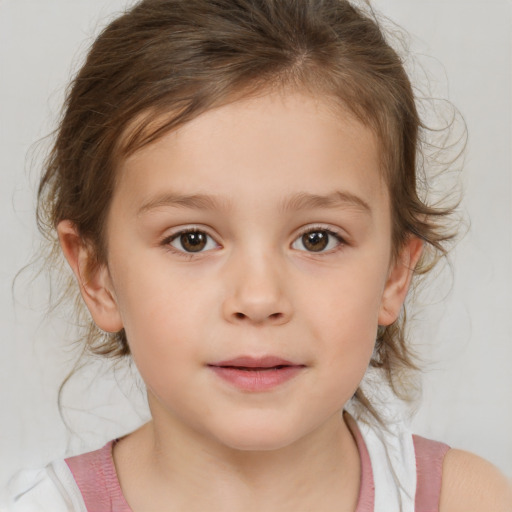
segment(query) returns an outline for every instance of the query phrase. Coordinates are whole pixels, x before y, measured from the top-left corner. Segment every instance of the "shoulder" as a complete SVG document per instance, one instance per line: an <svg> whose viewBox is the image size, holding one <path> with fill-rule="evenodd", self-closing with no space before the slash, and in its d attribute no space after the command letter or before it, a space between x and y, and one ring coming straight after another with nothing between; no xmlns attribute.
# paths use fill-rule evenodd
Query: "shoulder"
<svg viewBox="0 0 512 512"><path fill-rule="evenodd" d="M483 511L504 512L512 512L512 484L497 468L487 461L473 454L461 450L451 449L445 455L443 463L443 472L439 512L479 512Z"/></svg>

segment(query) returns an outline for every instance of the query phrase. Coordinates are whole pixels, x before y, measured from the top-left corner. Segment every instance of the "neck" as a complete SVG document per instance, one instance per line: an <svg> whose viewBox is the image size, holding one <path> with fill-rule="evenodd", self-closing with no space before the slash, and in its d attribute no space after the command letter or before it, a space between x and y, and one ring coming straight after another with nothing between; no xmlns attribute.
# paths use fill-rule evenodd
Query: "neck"
<svg viewBox="0 0 512 512"><path fill-rule="evenodd" d="M118 444L116 465L123 490L134 512L144 511L145 498L135 491L142 488L151 489L153 509L159 499L168 511L170 502L175 503L176 510L208 510L214 502L216 511L247 510L295 510L313 509L324 510L342 510L355 510L359 486L360 465L356 444L341 414L336 414L318 429L297 441L279 449L260 451L236 450L188 429L178 422L173 422L156 415L153 420ZM131 463L122 456L123 442L132 459ZM141 486L141 479L147 479L145 485Z"/></svg>

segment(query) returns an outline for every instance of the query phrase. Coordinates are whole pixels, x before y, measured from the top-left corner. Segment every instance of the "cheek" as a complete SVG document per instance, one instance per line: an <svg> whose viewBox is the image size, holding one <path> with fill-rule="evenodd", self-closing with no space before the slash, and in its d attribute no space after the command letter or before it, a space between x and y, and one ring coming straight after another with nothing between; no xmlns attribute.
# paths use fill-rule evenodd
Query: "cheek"
<svg viewBox="0 0 512 512"><path fill-rule="evenodd" d="M156 265L148 265L147 263L143 266L132 265L118 266L116 280L120 285L116 288L117 302L133 357L138 367L147 367L150 371L152 365L167 365L182 352L191 351L193 346L190 342L191 331L202 332L205 322L200 321L201 317L206 320L202 310L203 303L197 300L198 290L192 284L170 272L168 268L160 268Z"/></svg>
<svg viewBox="0 0 512 512"><path fill-rule="evenodd" d="M358 339L362 341L369 337L373 339L377 329L379 312L383 294L385 279L385 272L380 268L373 268L369 265L348 266L322 282L320 286L313 287L305 283L304 289L296 295L302 297L301 309L311 318L311 326L318 330L317 334L322 338L330 332L335 336L345 337L346 341Z"/></svg>
<svg viewBox="0 0 512 512"><path fill-rule="evenodd" d="M164 301L166 308L161 307L160 302L155 300L148 302L140 307L137 312L131 314L129 323L126 328L127 338L133 360L148 389L158 398L168 405L173 403L177 407L183 406L184 389L190 387L189 377L191 373L197 374L204 362L198 349L197 339L204 334L196 319L182 313L189 310L179 300L173 301Z"/></svg>
<svg viewBox="0 0 512 512"><path fill-rule="evenodd" d="M210 301L208 297L212 289L192 271L188 271L180 266L173 268L165 254L152 250L141 250L139 255L133 254L129 261L118 259L114 277L118 305L127 331L149 331L160 328L180 332L180 324L186 324L189 318L194 315L201 306L200 296Z"/></svg>
<svg viewBox="0 0 512 512"><path fill-rule="evenodd" d="M336 386L344 382L356 389L366 370L373 353L378 325L378 319L385 279L385 269L382 264L364 265L351 265L347 263L346 267L340 270L334 278L324 281L321 290L317 287L318 293L312 294L310 288L308 293L302 292L303 301L300 307L304 313L312 339L317 341L316 353L326 355L325 360L329 370L325 374ZM316 305L312 309L311 304Z"/></svg>

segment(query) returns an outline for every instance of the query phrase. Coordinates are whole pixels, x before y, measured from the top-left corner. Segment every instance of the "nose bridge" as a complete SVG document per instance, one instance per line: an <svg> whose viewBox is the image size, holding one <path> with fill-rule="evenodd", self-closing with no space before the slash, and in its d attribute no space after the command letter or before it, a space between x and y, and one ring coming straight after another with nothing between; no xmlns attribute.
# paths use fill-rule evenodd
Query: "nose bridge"
<svg viewBox="0 0 512 512"><path fill-rule="evenodd" d="M285 268L282 257L276 249L271 247L267 240L267 244L253 243L247 246L236 248L230 256L227 272L228 293L224 305L224 315L231 321L242 321L254 323L283 323L289 320L291 313L291 304L286 294L285 277Z"/></svg>

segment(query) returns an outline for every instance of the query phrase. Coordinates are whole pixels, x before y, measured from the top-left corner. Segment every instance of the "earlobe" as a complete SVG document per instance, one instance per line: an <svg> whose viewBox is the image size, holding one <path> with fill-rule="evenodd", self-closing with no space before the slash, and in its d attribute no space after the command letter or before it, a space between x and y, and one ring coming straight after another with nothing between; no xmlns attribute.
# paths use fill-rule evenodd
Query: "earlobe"
<svg viewBox="0 0 512 512"><path fill-rule="evenodd" d="M57 230L60 244L65 257L77 280L82 297L96 325L102 330L108 332L118 332L123 328L108 269L106 265L96 263L90 247L86 244L71 221L64 220L58 223Z"/></svg>
<svg viewBox="0 0 512 512"><path fill-rule="evenodd" d="M416 237L411 237L404 245L398 257L391 267L388 276L382 298L378 321L379 325L386 326L391 324L397 320L404 301L408 291L415 268L421 256L423 248L423 241Z"/></svg>

